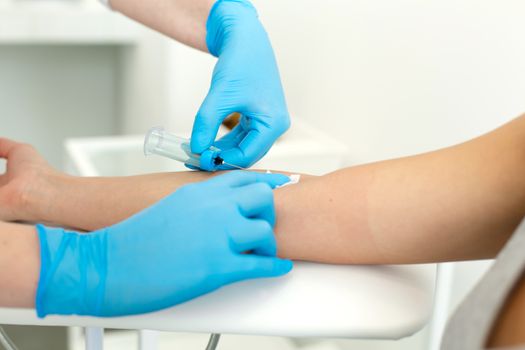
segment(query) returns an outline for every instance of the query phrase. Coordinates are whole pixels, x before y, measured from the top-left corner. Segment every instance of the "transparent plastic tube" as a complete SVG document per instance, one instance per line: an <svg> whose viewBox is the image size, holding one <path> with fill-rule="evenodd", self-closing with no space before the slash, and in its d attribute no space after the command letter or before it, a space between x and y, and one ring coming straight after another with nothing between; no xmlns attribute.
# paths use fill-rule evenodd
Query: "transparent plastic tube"
<svg viewBox="0 0 525 350"><path fill-rule="evenodd" d="M163 127L155 127L150 129L146 135L144 145L144 153L146 156L154 154L170 158L171 159L176 160L188 165L210 171L214 170L224 162L219 155L220 150L217 148L212 146L201 155L197 154L191 152L190 140L178 136L168 132Z"/></svg>

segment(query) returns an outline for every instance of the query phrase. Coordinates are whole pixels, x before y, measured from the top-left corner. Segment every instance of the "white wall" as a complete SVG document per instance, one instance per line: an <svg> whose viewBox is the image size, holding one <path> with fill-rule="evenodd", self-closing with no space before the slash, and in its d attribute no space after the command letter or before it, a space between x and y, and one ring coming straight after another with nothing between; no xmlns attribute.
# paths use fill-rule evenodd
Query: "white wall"
<svg viewBox="0 0 525 350"><path fill-rule="evenodd" d="M118 68L119 80L118 94L120 102L120 132L127 134L144 134L150 127L158 125L167 125L171 117L171 104L172 94L170 90L171 80L168 73L173 64L169 52L171 40L151 30L141 27L137 34L138 39L135 45L122 47L120 51Z"/></svg>
<svg viewBox="0 0 525 350"><path fill-rule="evenodd" d="M52 164L58 167L62 166L62 143L65 137L85 136L115 133L117 128L115 116L116 106L116 87L117 81L116 70L118 54L117 49L111 46L64 46L54 45L48 46L0 45L0 135L34 144Z"/></svg>
<svg viewBox="0 0 525 350"><path fill-rule="evenodd" d="M313 122L348 143L353 149L353 161L367 161L413 153L457 142L490 129L525 110L525 42L522 35L525 31L525 23L522 18L525 7L523 1L455 0L418 1L414 0L295 1L264 0L257 2L261 15L267 26L276 48L292 114Z"/></svg>
<svg viewBox="0 0 525 350"><path fill-rule="evenodd" d="M356 0L352 1L336 0L315 1L311 0L254 0L272 39L278 59L291 113L294 118L302 118L320 126L352 147L352 163L393 157L427 150L458 142L486 131L525 111L525 100L522 94L525 87L525 42L522 38L525 28L521 15L525 9L525 3L518 0L499 2L487 0L435 0L431 1L401 0ZM190 129L192 118L207 90L214 60L201 53L178 44L170 44L171 67L169 71L172 111L170 118L176 128Z"/></svg>

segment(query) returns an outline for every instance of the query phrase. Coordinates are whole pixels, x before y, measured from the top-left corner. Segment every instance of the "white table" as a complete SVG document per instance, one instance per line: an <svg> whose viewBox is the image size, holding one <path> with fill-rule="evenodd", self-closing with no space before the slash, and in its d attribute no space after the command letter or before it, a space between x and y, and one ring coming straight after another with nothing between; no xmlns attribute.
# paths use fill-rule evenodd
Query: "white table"
<svg viewBox="0 0 525 350"><path fill-rule="evenodd" d="M302 337L333 337L356 338L396 339L411 335L423 327L430 316L432 310L436 272L435 265L373 266L341 266L296 262L294 270L283 278L252 280L230 285L212 293L175 307L158 312L137 316L114 318L70 317L48 317L42 320L35 317L34 310L0 309L0 324L75 326L92 327L91 339L97 343L100 328L147 329L155 330ZM75 140L69 141L67 148L70 158L69 169L88 176L103 175L116 175L163 170L182 170L181 164L159 158L145 159L141 152L142 136ZM296 127L290 137L279 142L269 154L262 166L277 169L285 167L294 171L317 172L329 171L341 166L342 158L347 151L345 147L310 127ZM315 164L306 160L312 159L312 152L317 160ZM150 343L155 343L153 336Z"/></svg>

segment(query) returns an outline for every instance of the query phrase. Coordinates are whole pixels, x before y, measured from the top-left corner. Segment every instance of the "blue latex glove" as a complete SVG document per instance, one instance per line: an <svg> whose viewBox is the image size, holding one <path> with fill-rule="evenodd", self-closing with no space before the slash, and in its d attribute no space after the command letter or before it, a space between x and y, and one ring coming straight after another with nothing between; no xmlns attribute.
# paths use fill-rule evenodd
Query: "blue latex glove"
<svg viewBox="0 0 525 350"><path fill-rule="evenodd" d="M248 0L218 0L210 11L207 23L207 45L210 52L219 58L214 70L210 90L198 112L194 123L191 141L192 152L200 154L213 144L224 151L220 155L225 162L245 168L249 167L265 155L277 138L289 128L290 121L278 70L272 47L266 32L259 20L256 10ZM242 114L241 123L227 135L215 143L217 132L223 120L234 111ZM212 167L207 165L200 167L205 170Z"/></svg>
<svg viewBox="0 0 525 350"><path fill-rule="evenodd" d="M41 271L36 300L37 313L40 318L49 314L111 316L145 313L169 307L207 293L227 284L251 278L280 276L290 271L293 264L289 261L276 258L276 244L272 228L275 221L272 187L288 182L290 178L277 174L261 174L242 172L232 172L201 183L184 186L154 205L118 224L89 234L81 234L60 229L37 225L41 249ZM242 254L252 250L256 254Z"/></svg>

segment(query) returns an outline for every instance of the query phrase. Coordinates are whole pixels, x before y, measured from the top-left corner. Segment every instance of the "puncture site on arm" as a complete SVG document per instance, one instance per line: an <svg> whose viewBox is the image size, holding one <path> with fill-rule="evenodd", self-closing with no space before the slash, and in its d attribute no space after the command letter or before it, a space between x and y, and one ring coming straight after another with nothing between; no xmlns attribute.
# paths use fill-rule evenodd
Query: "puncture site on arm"
<svg viewBox="0 0 525 350"><path fill-rule="evenodd" d="M191 152L190 139L183 138L168 132L162 127L152 127L146 135L144 145L144 152L146 156L153 154L162 156L182 162L186 165L208 171L214 171L219 170L219 166L224 165L243 170L244 168L224 162L224 160L220 155L221 151L219 148L212 146L205 151L201 155ZM300 182L300 175L294 174L290 176L290 182L278 187L296 184ZM271 171L267 170L268 174Z"/></svg>

